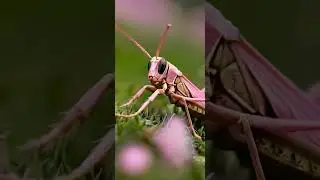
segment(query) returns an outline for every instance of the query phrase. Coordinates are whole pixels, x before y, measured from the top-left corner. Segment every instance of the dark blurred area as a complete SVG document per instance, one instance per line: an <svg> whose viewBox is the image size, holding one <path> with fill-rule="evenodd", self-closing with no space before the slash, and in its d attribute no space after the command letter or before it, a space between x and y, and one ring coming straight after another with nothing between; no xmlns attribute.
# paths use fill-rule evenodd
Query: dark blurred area
<svg viewBox="0 0 320 180"><path fill-rule="evenodd" d="M315 0L305 1L300 0L284 1L261 1L247 0L243 1L229 0L220 0L213 3L219 9L226 18L230 20L233 24L239 28L242 34L250 42L273 64L285 75L297 84L301 88L306 88L320 79L320 74L318 68L320 64L319 60L320 56L318 52L320 48L320 34L319 11L320 2Z"/></svg>
<svg viewBox="0 0 320 180"><path fill-rule="evenodd" d="M13 162L18 161L17 156L19 152L16 147L23 144L29 139L36 138L49 131L48 126L59 121L62 112L66 111L78 101L83 94L105 74L114 72L114 1L5 1L0 3L0 57L1 61L0 70L0 131L7 130L11 132L8 138L9 152ZM114 93L108 92L91 116L78 129L66 148L67 160L71 165L78 165L87 155L98 139L102 137L107 131L107 126L114 123Z"/></svg>

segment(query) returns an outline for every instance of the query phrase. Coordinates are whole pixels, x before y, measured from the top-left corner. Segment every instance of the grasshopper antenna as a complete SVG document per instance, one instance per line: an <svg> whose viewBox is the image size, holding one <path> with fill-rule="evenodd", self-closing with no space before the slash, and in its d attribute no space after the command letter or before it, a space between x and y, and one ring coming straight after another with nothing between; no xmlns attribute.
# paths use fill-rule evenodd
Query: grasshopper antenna
<svg viewBox="0 0 320 180"><path fill-rule="evenodd" d="M167 35L169 30L170 30L171 26L171 24L167 24L167 26L164 32L161 37L158 47L156 51L156 57L159 57L161 49L164 43L164 41Z"/></svg>
<svg viewBox="0 0 320 180"><path fill-rule="evenodd" d="M130 41L135 45L146 55L151 59L152 58L149 53L144 49L146 48L144 48L135 40L123 30L121 29L123 28L119 27L121 26L116 23L116 28L118 31L119 32L124 35L124 36L128 38L129 42Z"/></svg>

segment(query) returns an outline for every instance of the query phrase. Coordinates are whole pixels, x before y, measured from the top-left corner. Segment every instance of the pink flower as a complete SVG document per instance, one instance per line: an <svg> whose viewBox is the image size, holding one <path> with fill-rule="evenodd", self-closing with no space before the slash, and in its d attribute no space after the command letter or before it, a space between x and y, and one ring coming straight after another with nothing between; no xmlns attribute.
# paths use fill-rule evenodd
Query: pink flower
<svg viewBox="0 0 320 180"><path fill-rule="evenodd" d="M143 145L139 144L128 144L121 148L121 149L117 157L118 168L122 173L133 176L140 175L146 172L150 168L152 161L152 157L151 153L149 149Z"/></svg>
<svg viewBox="0 0 320 180"><path fill-rule="evenodd" d="M170 19L171 15L170 10L171 2L167 0L156 0L158 1L142 0L137 1L135 0L116 0L115 3L115 9L116 19L120 19L127 20L144 24L160 24L162 25L168 23L168 19Z"/></svg>
<svg viewBox="0 0 320 180"><path fill-rule="evenodd" d="M201 7L194 9L186 16L182 13L181 8L176 5L176 4L169 0L138 0L140 1L132 0L115 0L115 15L116 21L124 21L130 24L134 24L138 26L149 26L148 32L152 29L156 30L161 33L164 28L165 24L170 23L173 25L172 33L177 32L181 37L181 35L185 38L198 42L198 44L204 44L204 9L205 8ZM144 30L146 28L139 27Z"/></svg>
<svg viewBox="0 0 320 180"><path fill-rule="evenodd" d="M187 127L184 119L177 117L173 117L170 121L169 119L167 126L164 127L158 130L155 134L153 138L153 140L163 154L164 158L174 166L176 167L180 167L192 161L194 150L192 143L192 139L190 134L187 130Z"/></svg>

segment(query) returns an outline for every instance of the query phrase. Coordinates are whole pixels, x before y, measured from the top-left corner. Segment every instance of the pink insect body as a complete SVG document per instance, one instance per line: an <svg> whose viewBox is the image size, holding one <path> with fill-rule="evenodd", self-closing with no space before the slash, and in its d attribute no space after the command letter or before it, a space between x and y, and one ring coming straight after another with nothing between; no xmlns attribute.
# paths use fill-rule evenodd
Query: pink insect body
<svg viewBox="0 0 320 180"><path fill-rule="evenodd" d="M116 29L125 36L133 43L145 53L147 57L151 59L148 65L149 72L148 73L148 79L152 85L146 85L139 90L129 101L121 106L120 107L128 106L134 101L140 97L145 90L151 91L153 93L143 105L139 109L137 112L128 115L116 114L116 116L128 118L133 117L137 115L141 112L159 95L166 94L169 98L171 102L179 106L184 108L188 119L188 124L192 131L193 135L197 138L202 139L196 132L193 127L190 115L189 110L193 113L204 115L205 109L205 93L204 89L201 90L183 75L181 71L172 64L159 55L166 36L171 26L172 25L168 24L166 29L163 34L156 52L156 57L151 57L149 53L138 43L131 37L122 30L119 25L116 25Z"/></svg>

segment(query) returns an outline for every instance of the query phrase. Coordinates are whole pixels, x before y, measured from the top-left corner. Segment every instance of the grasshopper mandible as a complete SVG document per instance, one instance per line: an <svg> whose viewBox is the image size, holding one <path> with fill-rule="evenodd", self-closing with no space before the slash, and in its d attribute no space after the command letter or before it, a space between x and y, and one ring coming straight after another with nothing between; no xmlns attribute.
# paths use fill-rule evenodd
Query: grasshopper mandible
<svg viewBox="0 0 320 180"><path fill-rule="evenodd" d="M126 37L142 51L150 60L148 64L148 71L149 69L148 78L151 84L152 85L146 85L141 88L128 102L119 107L124 107L129 105L139 98L143 93L143 92L147 90L153 93L136 112L132 114L126 115L120 114L116 114L117 117L131 118L136 116L140 113L159 95L167 95L171 103L175 104L180 107L184 109L187 116L188 125L191 129L192 133L196 138L201 139L201 138L196 132L192 124L190 113L195 113L199 115L204 115L205 111L205 89L200 90L200 89L184 76L180 70L162 57L160 57L160 51L164 43L164 41L171 26L169 23L163 33L156 51L156 55L152 58L150 55L140 44L124 31L122 29L117 23L116 26L116 30Z"/></svg>

